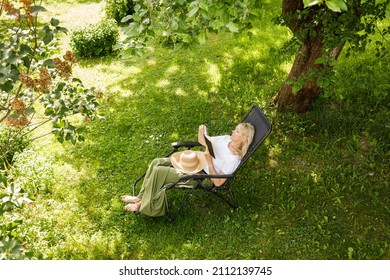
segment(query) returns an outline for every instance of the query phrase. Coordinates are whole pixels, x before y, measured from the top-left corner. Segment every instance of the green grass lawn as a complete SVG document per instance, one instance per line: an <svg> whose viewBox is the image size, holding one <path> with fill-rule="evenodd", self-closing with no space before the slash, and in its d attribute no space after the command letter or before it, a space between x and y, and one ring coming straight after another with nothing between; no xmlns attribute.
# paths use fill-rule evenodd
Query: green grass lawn
<svg viewBox="0 0 390 280"><path fill-rule="evenodd" d="M35 194L36 200L18 213L25 218L18 230L35 259L389 259L390 221L389 196L390 98L389 55L376 62L374 52L349 58L341 57L336 69L336 82L327 87L312 111L302 115L277 112L271 106L272 99L288 73L295 52L284 46L291 35L287 29L272 24L271 19L279 13L280 1L264 1L264 12L252 37L223 35L213 37L206 45L197 47L194 52L166 49L154 44L146 56L125 59L107 58L81 60L75 73L86 85L102 88L105 94L101 106L102 119L85 124L86 141L75 145L57 143L50 137L45 138L17 158L14 171L24 188ZM130 192L133 181L143 173L149 161L170 152L170 142L196 139L199 124L205 123L213 135L229 133L253 104L259 104L273 124L273 132L240 172L232 186L241 207L234 211L217 199L202 193L191 198L174 224L163 218L153 218L125 213L119 196ZM92 20L102 15L100 1L67 1L48 5L49 11L62 20L62 25L70 29L85 18ZM171 201L178 202L183 194L173 191L168 194ZM63 49L67 48L68 38L64 38Z"/></svg>

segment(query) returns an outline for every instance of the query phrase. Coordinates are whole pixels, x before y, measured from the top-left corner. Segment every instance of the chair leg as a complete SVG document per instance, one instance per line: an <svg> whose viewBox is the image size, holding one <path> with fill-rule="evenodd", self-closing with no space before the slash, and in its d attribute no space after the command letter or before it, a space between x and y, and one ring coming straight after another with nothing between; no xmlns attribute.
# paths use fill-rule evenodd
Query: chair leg
<svg viewBox="0 0 390 280"><path fill-rule="evenodd" d="M229 194L229 198L227 198L218 192L219 191L215 189L211 190L211 193L218 197L226 203L231 207L234 209L238 208L238 203L231 189L229 188L228 190Z"/></svg>
<svg viewBox="0 0 390 280"><path fill-rule="evenodd" d="M172 211L169 210L169 205L167 196L165 196L166 202L166 206L167 216L170 221L170 222L174 222L180 211L184 205L188 200L191 194L192 195L196 190L196 188L191 188L191 189L187 191L187 193L183 199L182 200L180 204L176 209L172 215Z"/></svg>
<svg viewBox="0 0 390 280"><path fill-rule="evenodd" d="M168 200L166 195L165 200L166 198L166 204L167 216L170 222L174 222L176 219L180 211L189 198L198 188L190 188L192 189L188 190L186 195L185 196L182 200L180 204L176 209L174 212L169 209L169 205ZM208 191L225 202L227 204L234 209L238 209L238 203L231 189L230 188L227 190L229 194L228 198L220 193L214 188L212 189L208 189ZM202 187L198 189L202 190Z"/></svg>

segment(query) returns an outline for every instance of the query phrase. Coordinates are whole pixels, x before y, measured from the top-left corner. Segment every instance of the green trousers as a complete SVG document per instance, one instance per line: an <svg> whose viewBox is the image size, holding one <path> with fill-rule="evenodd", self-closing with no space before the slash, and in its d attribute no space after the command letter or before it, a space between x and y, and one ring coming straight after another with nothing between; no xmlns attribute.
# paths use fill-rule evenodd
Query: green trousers
<svg viewBox="0 0 390 280"><path fill-rule="evenodd" d="M140 191L138 196L141 200L141 206L139 212L146 215L151 216L161 216L165 215L166 211L166 197L164 185L172 183L178 180L179 175L175 169L171 165L170 158L155 158L150 164L145 175L143 183Z"/></svg>

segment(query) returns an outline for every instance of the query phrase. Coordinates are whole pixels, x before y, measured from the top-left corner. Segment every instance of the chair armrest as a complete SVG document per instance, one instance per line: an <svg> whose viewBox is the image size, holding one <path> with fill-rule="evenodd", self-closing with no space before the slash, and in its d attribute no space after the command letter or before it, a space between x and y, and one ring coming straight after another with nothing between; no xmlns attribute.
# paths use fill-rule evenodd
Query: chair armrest
<svg viewBox="0 0 390 280"><path fill-rule="evenodd" d="M185 147L190 148L198 146L202 146L199 142L195 141L183 141L181 142L175 142L171 143L171 146L176 149L178 149L182 147Z"/></svg>
<svg viewBox="0 0 390 280"><path fill-rule="evenodd" d="M206 179L206 178L210 179L214 178L219 179L234 179L236 175L232 174L215 175L207 174L190 174L188 175L186 174L184 175L179 176L179 180L184 181L193 179L197 180L198 179Z"/></svg>
<svg viewBox="0 0 390 280"><path fill-rule="evenodd" d="M171 145L173 148L173 150L167 154L166 153L165 157L169 157L170 156L174 153L178 151L180 148L185 147L189 149L190 149L197 146L202 146L199 142L195 141L183 141L181 142L175 142L171 143Z"/></svg>

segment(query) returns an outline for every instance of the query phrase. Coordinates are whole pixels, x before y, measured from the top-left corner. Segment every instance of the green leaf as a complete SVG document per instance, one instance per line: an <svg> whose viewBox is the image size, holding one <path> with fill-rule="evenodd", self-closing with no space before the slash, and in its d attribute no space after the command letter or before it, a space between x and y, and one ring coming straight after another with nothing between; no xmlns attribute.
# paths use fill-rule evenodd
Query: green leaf
<svg viewBox="0 0 390 280"><path fill-rule="evenodd" d="M134 7L134 11L137 12L138 12L141 8L140 4L136 4Z"/></svg>
<svg viewBox="0 0 390 280"><path fill-rule="evenodd" d="M200 8L206 11L208 11L208 7L207 3L201 1L199 4Z"/></svg>
<svg viewBox="0 0 390 280"><path fill-rule="evenodd" d="M301 88L297 85L299 84L294 84L292 88L293 95L294 94L296 94L300 89Z"/></svg>
<svg viewBox="0 0 390 280"><path fill-rule="evenodd" d="M378 5L383 3L387 1L388 0L375 0L375 5Z"/></svg>
<svg viewBox="0 0 390 280"><path fill-rule="evenodd" d="M20 54L23 55L27 53L32 54L33 54L33 52L31 48L29 48L31 47L25 44L21 44L20 47Z"/></svg>
<svg viewBox="0 0 390 280"><path fill-rule="evenodd" d="M29 68L31 65L32 60L26 56L22 58L23 62L23 65L27 68Z"/></svg>
<svg viewBox="0 0 390 280"><path fill-rule="evenodd" d="M198 12L199 8L200 7L194 7L187 15L189 18L192 17Z"/></svg>
<svg viewBox="0 0 390 280"><path fill-rule="evenodd" d="M320 0L303 0L304 5L304 9L305 8L319 4Z"/></svg>
<svg viewBox="0 0 390 280"><path fill-rule="evenodd" d="M326 4L329 9L335 12L347 11L347 7L346 3L342 0L328 0L324 2L326 3Z"/></svg>
<svg viewBox="0 0 390 280"><path fill-rule="evenodd" d="M68 29L67 29L64 27L57 26L55 30L57 31L55 32L62 32L66 34L68 33Z"/></svg>
<svg viewBox="0 0 390 280"><path fill-rule="evenodd" d="M14 85L13 81L9 80L4 83L0 85L0 89L6 92L10 92L13 89Z"/></svg>
<svg viewBox="0 0 390 280"><path fill-rule="evenodd" d="M293 94L297 94L300 89L302 89L302 87L303 87L305 83L303 79L299 79L294 82L293 83L292 90Z"/></svg>
<svg viewBox="0 0 390 280"><path fill-rule="evenodd" d="M178 29L179 25L178 25L177 21L173 20L175 21L172 21L171 27L173 31L179 30Z"/></svg>
<svg viewBox="0 0 390 280"><path fill-rule="evenodd" d="M321 64L325 63L325 58L324 57L320 57L315 60L315 64Z"/></svg>
<svg viewBox="0 0 390 280"><path fill-rule="evenodd" d="M178 35L178 36L181 40L182 42L187 43L191 43L192 41L192 39L190 35L183 33L179 34Z"/></svg>
<svg viewBox="0 0 390 280"><path fill-rule="evenodd" d="M206 32L201 32L197 37L198 40L201 45L206 43Z"/></svg>
<svg viewBox="0 0 390 280"><path fill-rule="evenodd" d="M42 64L43 66L54 67L53 59L48 59L44 61L43 62Z"/></svg>
<svg viewBox="0 0 390 280"><path fill-rule="evenodd" d="M54 114L54 110L51 108L46 108L44 113L46 116L50 116L50 115ZM56 116L52 118L53 123L55 123L58 119L58 117Z"/></svg>
<svg viewBox="0 0 390 280"><path fill-rule="evenodd" d="M35 16L40 12L43 11L47 11L46 8L45 8L42 6L33 6L32 15Z"/></svg>
<svg viewBox="0 0 390 280"><path fill-rule="evenodd" d="M0 68L0 74L1 82L3 83L10 79L13 81L14 81L18 80L19 76L19 72L17 67L14 65L8 65L10 66Z"/></svg>
<svg viewBox="0 0 390 280"><path fill-rule="evenodd" d="M58 19L52 18L50 22L52 26L58 26L60 22Z"/></svg>
<svg viewBox="0 0 390 280"><path fill-rule="evenodd" d="M121 19L122 24L123 23L129 21L131 18L132 20L132 15L128 15L124 17Z"/></svg>
<svg viewBox="0 0 390 280"><path fill-rule="evenodd" d="M229 32L235 33L239 32L239 30L237 26L237 25L232 22L230 22L225 26L231 31Z"/></svg>
<svg viewBox="0 0 390 280"><path fill-rule="evenodd" d="M211 22L210 20L209 26L214 29L217 30L218 30L225 25L224 24L222 21L216 20L212 20Z"/></svg>
<svg viewBox="0 0 390 280"><path fill-rule="evenodd" d="M54 36L52 32L50 31L51 32L47 32L45 36L42 38L44 39L42 39L46 46L47 45L54 39Z"/></svg>

